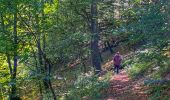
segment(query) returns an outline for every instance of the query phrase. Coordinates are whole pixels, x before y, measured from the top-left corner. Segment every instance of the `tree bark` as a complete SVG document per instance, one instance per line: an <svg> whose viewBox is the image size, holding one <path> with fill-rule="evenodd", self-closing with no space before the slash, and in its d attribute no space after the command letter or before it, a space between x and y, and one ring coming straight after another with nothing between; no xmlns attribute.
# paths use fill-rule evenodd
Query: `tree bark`
<svg viewBox="0 0 170 100"><path fill-rule="evenodd" d="M95 67L95 71L97 75L101 70L101 69L100 54L98 45L99 39L98 25L97 16L97 0L92 0L91 7L91 13L92 17L91 22L91 37L92 35L91 40L91 54L93 67Z"/></svg>
<svg viewBox="0 0 170 100"><path fill-rule="evenodd" d="M51 72L51 68L52 66L50 62L48 60L47 62L46 56L44 52L45 52L46 44L46 39L44 31L41 31L39 25L39 19L38 15L34 16L36 17L36 26L38 35L37 38L38 38L37 40L38 56L40 66L41 72L41 74L45 75L46 77L42 80L45 88L46 92L49 90L50 90L53 96L53 99L56 100L56 96L53 87L52 89L52 84L50 79L49 79ZM45 20L44 9L44 0L41 0L42 9L40 13L42 14L42 23L43 25ZM43 36L42 45L41 42L41 33L43 35L42 38Z"/></svg>
<svg viewBox="0 0 170 100"><path fill-rule="evenodd" d="M17 66L18 57L16 56L18 56L17 51L18 47L18 43L17 28L17 11L15 10L14 14L14 18L13 31L13 38L14 52L14 59L13 57L14 61L13 59L14 63L12 64L14 64L13 68L13 72L11 78L11 82L13 83L11 89L11 93L10 100L20 99L19 98L19 96L18 98L16 91L17 93L16 88L16 78L17 68L18 64ZM16 5L15 8L16 9Z"/></svg>
<svg viewBox="0 0 170 100"><path fill-rule="evenodd" d="M11 76L13 72L12 73L12 68L11 59L9 54L6 54L7 58L8 68L9 66L9 72Z"/></svg>
<svg viewBox="0 0 170 100"><path fill-rule="evenodd" d="M111 54L113 54L113 51L111 46L109 42L110 41L106 41L106 42L108 46L108 48Z"/></svg>

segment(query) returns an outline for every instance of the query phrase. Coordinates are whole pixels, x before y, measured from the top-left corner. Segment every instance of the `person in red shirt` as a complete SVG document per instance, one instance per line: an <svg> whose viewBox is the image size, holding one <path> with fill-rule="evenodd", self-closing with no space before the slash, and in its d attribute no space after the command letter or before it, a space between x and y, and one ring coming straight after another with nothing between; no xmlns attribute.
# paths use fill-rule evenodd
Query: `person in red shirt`
<svg viewBox="0 0 170 100"><path fill-rule="evenodd" d="M114 69L118 75L119 71L120 67L121 67L122 57L118 51L114 56L113 58L114 68Z"/></svg>

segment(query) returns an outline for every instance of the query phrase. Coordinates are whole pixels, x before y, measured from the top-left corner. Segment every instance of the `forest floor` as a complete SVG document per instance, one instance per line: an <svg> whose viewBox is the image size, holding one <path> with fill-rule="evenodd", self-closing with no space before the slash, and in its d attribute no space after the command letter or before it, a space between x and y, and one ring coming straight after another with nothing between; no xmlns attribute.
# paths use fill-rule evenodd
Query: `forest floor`
<svg viewBox="0 0 170 100"><path fill-rule="evenodd" d="M148 100L148 94L147 96L146 91L148 88L143 85L144 81L143 83L144 79L142 78L134 80L130 79L130 78L125 70L122 70L119 74L115 74L111 77L110 82L111 85L110 86L108 90L107 91L107 98L103 99L106 100Z"/></svg>

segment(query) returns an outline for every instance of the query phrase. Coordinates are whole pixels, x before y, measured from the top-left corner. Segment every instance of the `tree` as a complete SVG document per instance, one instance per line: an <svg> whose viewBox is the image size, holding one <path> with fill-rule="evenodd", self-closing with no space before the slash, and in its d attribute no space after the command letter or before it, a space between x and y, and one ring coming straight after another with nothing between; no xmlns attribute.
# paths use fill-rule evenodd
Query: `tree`
<svg viewBox="0 0 170 100"><path fill-rule="evenodd" d="M11 78L12 82L14 82L14 85L13 83L11 91L11 95L10 99L13 100L19 97L17 97L16 88L16 79L17 71L18 63L17 65L18 61L18 52L17 54L18 50L18 43L17 28L17 5L14 5L14 9L13 20L14 21L13 24L13 39L14 43L13 41L14 49L14 58L13 62L14 60L13 72Z"/></svg>
<svg viewBox="0 0 170 100"><path fill-rule="evenodd" d="M98 23L97 19L98 21L97 12L97 0L92 0L91 5L91 16L92 14L91 23L91 37L92 35L91 40L91 53L92 57L91 55L92 59L92 63L96 70L95 69L96 73L98 73L102 70L101 67L100 57L100 53L98 45L99 39L98 24Z"/></svg>

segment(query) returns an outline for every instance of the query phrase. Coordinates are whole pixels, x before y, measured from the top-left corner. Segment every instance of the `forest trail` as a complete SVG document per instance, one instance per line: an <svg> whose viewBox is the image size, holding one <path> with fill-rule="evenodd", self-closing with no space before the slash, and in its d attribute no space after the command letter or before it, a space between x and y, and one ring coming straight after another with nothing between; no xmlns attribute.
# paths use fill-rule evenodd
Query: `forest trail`
<svg viewBox="0 0 170 100"><path fill-rule="evenodd" d="M111 77L110 81L111 83L110 87L107 92L108 96L105 100L148 100L147 93L146 95L145 90L148 88L143 86L143 80L145 80L141 78L141 79L132 80L128 75L128 73L124 70L122 70L119 74L115 74Z"/></svg>

